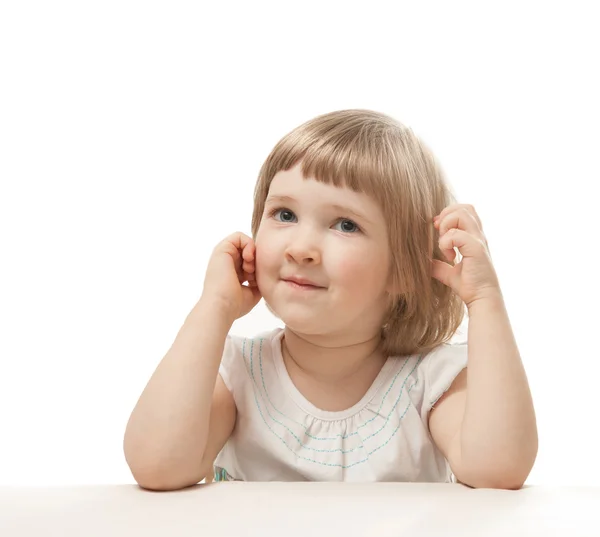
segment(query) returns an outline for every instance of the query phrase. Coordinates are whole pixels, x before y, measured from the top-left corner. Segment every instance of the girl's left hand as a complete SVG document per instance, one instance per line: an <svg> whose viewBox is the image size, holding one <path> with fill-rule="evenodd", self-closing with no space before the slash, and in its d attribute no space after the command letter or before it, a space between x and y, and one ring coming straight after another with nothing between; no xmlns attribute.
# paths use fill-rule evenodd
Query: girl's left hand
<svg viewBox="0 0 600 537"><path fill-rule="evenodd" d="M451 264L455 260L456 254L454 247L458 248L462 259L454 265L438 260L433 260L433 277L450 287L465 303L469 307L481 298L496 297L501 294L498 279L491 258L486 238L483 232L481 222L473 206L462 204L455 204L447 207L434 219L434 225L439 231L439 245L444 255Z"/></svg>

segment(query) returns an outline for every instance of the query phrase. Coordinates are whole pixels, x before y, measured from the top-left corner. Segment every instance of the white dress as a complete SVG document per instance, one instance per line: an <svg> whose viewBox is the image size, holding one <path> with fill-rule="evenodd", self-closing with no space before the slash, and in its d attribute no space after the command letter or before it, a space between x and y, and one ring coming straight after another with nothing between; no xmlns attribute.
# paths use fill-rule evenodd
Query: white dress
<svg viewBox="0 0 600 537"><path fill-rule="evenodd" d="M430 409L467 364L467 342L442 344L428 354L400 358L390 357L363 398L351 408L334 412L321 410L309 402L297 389L290 378L282 358L281 341L284 331L278 328L253 338L228 336L219 372L225 384L232 394L237 408L237 421L233 432L215 461L215 480L271 481L434 482L449 482L455 480L447 462L434 443L427 426Z"/></svg>

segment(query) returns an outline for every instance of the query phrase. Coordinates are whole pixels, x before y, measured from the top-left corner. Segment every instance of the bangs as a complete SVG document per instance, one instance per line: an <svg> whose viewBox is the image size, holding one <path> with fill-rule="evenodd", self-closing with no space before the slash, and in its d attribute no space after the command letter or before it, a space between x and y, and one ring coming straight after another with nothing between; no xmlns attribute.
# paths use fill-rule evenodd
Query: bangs
<svg viewBox="0 0 600 537"><path fill-rule="evenodd" d="M264 171L266 177L273 178L277 172L288 170L300 162L303 177L338 187L346 187L356 192L368 194L383 204L392 192L391 177L398 179L398 159L393 150L394 144L397 149L405 127L387 116L369 111L356 111L350 110L332 115L320 116L294 130L275 147Z"/></svg>

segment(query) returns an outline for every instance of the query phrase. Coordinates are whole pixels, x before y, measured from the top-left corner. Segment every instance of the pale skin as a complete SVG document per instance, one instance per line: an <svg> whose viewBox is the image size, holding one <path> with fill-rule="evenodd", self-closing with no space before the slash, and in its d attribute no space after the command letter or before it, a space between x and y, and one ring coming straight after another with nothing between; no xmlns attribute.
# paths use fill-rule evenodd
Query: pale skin
<svg viewBox="0 0 600 537"><path fill-rule="evenodd" d="M473 487L517 489L523 485L532 468L537 455L538 439L535 412L527 379L489 252L480 219L472 205L458 205L447 207L436 218L434 224L440 233L440 245L450 262L454 259L454 247L458 248L463 260L454 266L438 261L434 262L434 277L453 288L466 303L469 314L468 347L468 368L458 375L451 387L438 402L430 417L429 425L434 440L447 459L458 480Z"/></svg>
<svg viewBox="0 0 600 537"><path fill-rule="evenodd" d="M290 377L306 398L323 410L344 410L361 399L385 361L378 349L378 336L389 287L384 274L371 274L388 263L386 225L377 206L363 194L303 179L295 170L277 174L268 196L286 197L294 217L276 211L279 206L268 199L256 242L242 233L232 234L215 248L207 270L203 294L142 395L129 421L125 439L126 457L136 480L145 488L167 491L210 479L212 463L235 427L237 408L217 371L224 340L234 320L249 313L263 296L286 323L282 352ZM528 476L537 453L537 431L531 395L478 216L471 206L457 205L447 207L433 224L440 229L440 245L452 263L456 246L464 259L456 265L434 261L433 276L452 288L464 301L470 313L468 364L430 414L429 427L434 440L460 482L474 487L519 488ZM280 278L300 273L324 287L324 293L310 303L302 303ZM350 209L361 233L349 233L345 215L329 208L333 203ZM200 356L199 349L210 349ZM179 374L183 366L188 374Z"/></svg>

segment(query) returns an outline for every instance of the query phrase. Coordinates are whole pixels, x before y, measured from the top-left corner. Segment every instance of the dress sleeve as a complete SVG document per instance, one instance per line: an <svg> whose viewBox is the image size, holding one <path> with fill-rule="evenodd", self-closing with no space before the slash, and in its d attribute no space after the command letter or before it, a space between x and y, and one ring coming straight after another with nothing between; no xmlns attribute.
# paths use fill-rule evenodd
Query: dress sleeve
<svg viewBox="0 0 600 537"><path fill-rule="evenodd" d="M467 342L460 342L458 343L448 343L442 344L433 350L425 357L422 365L422 369L424 378L424 388L423 403L421 407L421 419L427 424L429 414L432 408L439 399L450 387L452 383L460 372L467 366Z"/></svg>
<svg viewBox="0 0 600 537"><path fill-rule="evenodd" d="M230 334L226 337L224 349L219 369L219 373L229 391L233 394L233 380L231 375L234 370L234 362L236 358L234 339Z"/></svg>

